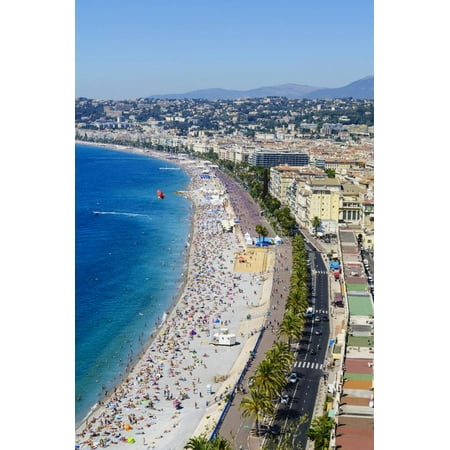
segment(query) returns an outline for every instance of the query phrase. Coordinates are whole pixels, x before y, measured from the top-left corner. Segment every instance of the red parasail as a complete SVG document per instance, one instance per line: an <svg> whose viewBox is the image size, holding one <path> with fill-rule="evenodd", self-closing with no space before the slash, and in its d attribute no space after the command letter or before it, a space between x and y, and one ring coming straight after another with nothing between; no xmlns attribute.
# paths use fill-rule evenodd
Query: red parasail
<svg viewBox="0 0 450 450"><path fill-rule="evenodd" d="M157 195L159 199L163 199L165 198L165 194L160 190L157 190Z"/></svg>

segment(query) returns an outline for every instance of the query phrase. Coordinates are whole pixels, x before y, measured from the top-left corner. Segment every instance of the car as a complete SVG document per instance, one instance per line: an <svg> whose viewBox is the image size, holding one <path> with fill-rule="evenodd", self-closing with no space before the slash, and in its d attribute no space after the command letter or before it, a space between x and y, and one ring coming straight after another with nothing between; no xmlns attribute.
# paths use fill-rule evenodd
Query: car
<svg viewBox="0 0 450 450"><path fill-rule="evenodd" d="M288 381L293 384L297 382L298 378L296 373L294 372L290 374L288 378Z"/></svg>
<svg viewBox="0 0 450 450"><path fill-rule="evenodd" d="M320 322L321 321L321 317L320 316L316 316L315 318L315 322Z"/></svg>
<svg viewBox="0 0 450 450"><path fill-rule="evenodd" d="M327 314L322 314L321 319L323 321L329 321L329 318Z"/></svg>
<svg viewBox="0 0 450 450"><path fill-rule="evenodd" d="M317 353L318 352L314 349L311 349L310 352L311 355L316 355Z"/></svg>
<svg viewBox="0 0 450 450"><path fill-rule="evenodd" d="M259 424L259 430L252 428L250 432L252 436L262 436L266 434L278 435L280 433L280 429L279 425L275 425L277 424L271 425Z"/></svg>
<svg viewBox="0 0 450 450"><path fill-rule="evenodd" d="M315 335L322 335L322 331L319 329L315 329L314 332Z"/></svg>
<svg viewBox="0 0 450 450"><path fill-rule="evenodd" d="M289 401L289 395L285 394L284 394L280 396L280 403L283 404L287 404Z"/></svg>

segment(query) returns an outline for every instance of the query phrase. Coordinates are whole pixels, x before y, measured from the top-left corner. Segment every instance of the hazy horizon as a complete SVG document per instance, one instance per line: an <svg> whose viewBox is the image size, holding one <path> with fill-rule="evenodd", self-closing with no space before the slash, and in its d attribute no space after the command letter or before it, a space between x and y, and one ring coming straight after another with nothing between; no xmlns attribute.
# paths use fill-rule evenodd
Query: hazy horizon
<svg viewBox="0 0 450 450"><path fill-rule="evenodd" d="M118 100L158 95L183 93L203 89L246 90L285 84L296 84L330 88L341 87L372 74L374 70L373 31L373 0L362 1L352 0L342 3L326 0L312 3L284 0L276 2L249 0L242 2L234 0L225 1L194 0L190 2L174 0L144 2L137 0L127 2L99 0L95 2L76 0L75 52L76 86L76 97Z"/></svg>

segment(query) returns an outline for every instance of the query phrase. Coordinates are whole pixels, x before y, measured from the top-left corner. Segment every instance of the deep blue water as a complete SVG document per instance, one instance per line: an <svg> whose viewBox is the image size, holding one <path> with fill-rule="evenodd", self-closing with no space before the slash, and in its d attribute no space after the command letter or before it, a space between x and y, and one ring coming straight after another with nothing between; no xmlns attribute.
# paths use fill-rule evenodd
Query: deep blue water
<svg viewBox="0 0 450 450"><path fill-rule="evenodd" d="M85 145L76 145L75 154L76 186L75 192L76 222L76 272L75 276L76 358L76 424L82 420L93 405L123 377L127 370L127 364L134 361L147 343L158 319L172 306L182 281L186 255L186 246L190 232L191 202L174 192L186 189L190 177L183 170L161 170L160 167L178 167L173 164L145 156L126 153ZM164 200L158 199L156 192L160 188L166 195Z"/></svg>

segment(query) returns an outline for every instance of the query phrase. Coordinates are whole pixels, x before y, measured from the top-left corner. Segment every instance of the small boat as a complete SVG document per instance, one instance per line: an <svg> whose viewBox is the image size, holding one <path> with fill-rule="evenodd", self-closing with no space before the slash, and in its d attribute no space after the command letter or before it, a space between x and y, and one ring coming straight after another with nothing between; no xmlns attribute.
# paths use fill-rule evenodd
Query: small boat
<svg viewBox="0 0 450 450"><path fill-rule="evenodd" d="M165 198L165 194L160 190L157 190L157 195L159 199L163 199Z"/></svg>

